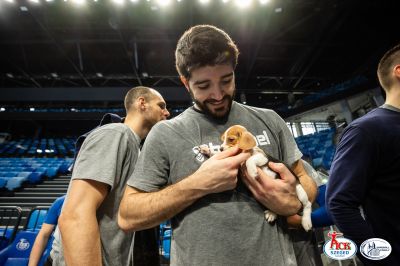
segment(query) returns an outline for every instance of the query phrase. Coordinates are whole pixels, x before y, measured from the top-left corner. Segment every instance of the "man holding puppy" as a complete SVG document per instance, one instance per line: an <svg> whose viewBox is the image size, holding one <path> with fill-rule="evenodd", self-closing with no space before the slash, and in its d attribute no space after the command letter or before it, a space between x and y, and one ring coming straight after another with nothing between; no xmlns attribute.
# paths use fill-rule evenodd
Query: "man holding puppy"
<svg viewBox="0 0 400 266"><path fill-rule="evenodd" d="M280 215L289 216L297 213L302 208L295 191L295 178L283 164L270 163L269 167L280 175L282 179L274 180L265 175L260 169L258 179L252 179L245 176L238 178L239 167L250 157L249 153L241 153L237 147L219 153L208 159L199 152L198 145L206 144L212 150L218 150L221 143L220 136L226 129L235 124L239 124L247 128L257 138L259 147L271 155L284 161L299 177L311 201L315 199L316 185L305 172L300 160L302 154L298 149L285 123L274 111L246 106L233 101L235 92L234 70L237 63L238 52L237 47L225 32L213 26L201 25L193 27L184 33L178 43L176 51L176 66L183 83L191 95L195 105L189 108L179 116L169 121L160 123L153 128L146 141L134 172L130 178L120 206L118 220L120 227L126 231L139 230L152 227L165 220L172 218L173 235L171 251L171 265L297 265L293 247L288 234L286 220L280 216L275 224L269 224L264 217L264 211L266 207Z"/></svg>

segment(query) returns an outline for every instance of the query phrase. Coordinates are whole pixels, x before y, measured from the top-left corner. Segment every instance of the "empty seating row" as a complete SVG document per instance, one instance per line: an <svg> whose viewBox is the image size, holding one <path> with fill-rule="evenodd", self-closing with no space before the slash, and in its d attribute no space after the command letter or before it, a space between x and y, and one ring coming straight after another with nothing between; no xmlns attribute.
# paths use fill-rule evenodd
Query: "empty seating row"
<svg viewBox="0 0 400 266"><path fill-rule="evenodd" d="M329 170L334 156L335 151L335 147L333 141L335 134L335 129L329 129L316 133L298 137L295 139L298 146L302 153L306 156L311 159L314 168L318 168L322 167L327 170Z"/></svg>
<svg viewBox="0 0 400 266"><path fill-rule="evenodd" d="M0 188L6 188L11 191L22 186L22 183L26 181L33 184L38 182L44 177L52 178L59 174L63 174L67 172L72 163L73 158L0 158Z"/></svg>
<svg viewBox="0 0 400 266"><path fill-rule="evenodd" d="M73 155L75 147L74 145L75 141L75 138L50 138L46 139L26 139L14 140L6 142L0 144L0 154L9 155L7 156L14 155L20 156L25 155L60 155L62 156Z"/></svg>

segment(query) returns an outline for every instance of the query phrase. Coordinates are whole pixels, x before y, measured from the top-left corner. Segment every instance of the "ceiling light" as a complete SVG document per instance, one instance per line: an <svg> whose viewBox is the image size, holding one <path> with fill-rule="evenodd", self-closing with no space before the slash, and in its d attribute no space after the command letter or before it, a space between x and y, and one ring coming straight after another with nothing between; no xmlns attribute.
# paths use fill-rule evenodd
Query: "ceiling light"
<svg viewBox="0 0 400 266"><path fill-rule="evenodd" d="M170 5L171 4L171 0L157 0L157 4L164 7Z"/></svg>
<svg viewBox="0 0 400 266"><path fill-rule="evenodd" d="M80 5L85 4L86 0L70 0L75 4ZM65 1L67 0L63 0Z"/></svg>
<svg viewBox="0 0 400 266"><path fill-rule="evenodd" d="M247 8L252 4L252 0L235 0L235 3L238 7L243 8Z"/></svg>
<svg viewBox="0 0 400 266"><path fill-rule="evenodd" d="M207 4L211 1L209 0L200 0L198 1L202 4Z"/></svg>
<svg viewBox="0 0 400 266"><path fill-rule="evenodd" d="M123 0L113 0L114 3L120 5L124 4L125 1Z"/></svg>

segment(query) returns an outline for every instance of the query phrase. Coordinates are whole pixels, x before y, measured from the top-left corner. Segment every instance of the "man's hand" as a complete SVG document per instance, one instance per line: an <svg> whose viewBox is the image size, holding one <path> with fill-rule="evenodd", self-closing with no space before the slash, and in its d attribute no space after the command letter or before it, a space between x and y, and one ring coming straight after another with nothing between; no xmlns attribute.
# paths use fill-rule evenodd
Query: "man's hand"
<svg viewBox="0 0 400 266"><path fill-rule="evenodd" d="M278 214L278 215L289 216L297 213L301 207L301 204L297 197L295 186L296 186L296 179L286 166L281 163L268 162L268 167L279 175L281 179L275 179L267 175L259 168L257 168L258 172L258 176L256 179L250 178L244 168L242 179L257 200L270 210Z"/></svg>
<svg viewBox="0 0 400 266"><path fill-rule="evenodd" d="M221 152L216 154L202 164L200 168L192 175L189 178L194 182L196 187L206 192L205 194L216 193L234 189L237 184L237 178L239 167L250 157L250 153L246 153L240 152L240 148L234 147Z"/></svg>
<svg viewBox="0 0 400 266"><path fill-rule="evenodd" d="M118 223L121 228L126 231L141 230L153 227L157 225L161 222L169 219L189 206L198 199L208 194L221 192L234 189L236 186L239 166L250 157L250 153L240 153L239 148L232 148L215 155L203 163L196 172L176 183L156 192L144 192L129 186L126 189L119 208Z"/></svg>

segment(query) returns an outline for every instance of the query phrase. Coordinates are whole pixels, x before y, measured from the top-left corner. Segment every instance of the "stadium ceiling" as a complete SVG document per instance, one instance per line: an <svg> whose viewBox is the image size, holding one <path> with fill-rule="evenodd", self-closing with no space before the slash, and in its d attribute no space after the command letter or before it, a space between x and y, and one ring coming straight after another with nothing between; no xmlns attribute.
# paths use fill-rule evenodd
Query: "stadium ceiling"
<svg viewBox="0 0 400 266"><path fill-rule="evenodd" d="M299 0L243 1L253 4L248 7L238 7L235 0L214 0L204 1L187 0L175 1L138 0L134 1L92 0L46 0L25 1L0 0L0 53L1 59L0 88L27 87L130 87L138 85L157 87L181 87L174 65L174 50L179 36L190 26L198 24L213 24L227 31L236 42L241 52L236 74L238 99L254 105L262 106L293 105L298 100L317 93L358 76L366 77L371 86L377 86L375 71L378 60L384 51L400 41L398 22L399 1L381 1ZM357 88L349 88L348 93L354 92Z"/></svg>

